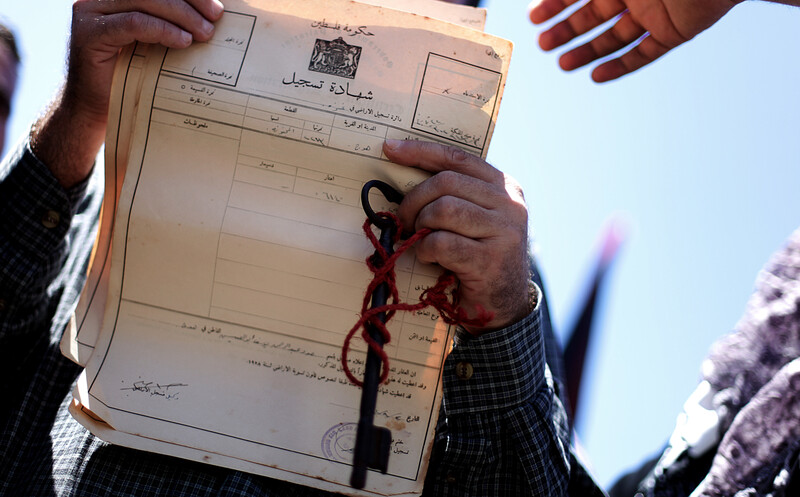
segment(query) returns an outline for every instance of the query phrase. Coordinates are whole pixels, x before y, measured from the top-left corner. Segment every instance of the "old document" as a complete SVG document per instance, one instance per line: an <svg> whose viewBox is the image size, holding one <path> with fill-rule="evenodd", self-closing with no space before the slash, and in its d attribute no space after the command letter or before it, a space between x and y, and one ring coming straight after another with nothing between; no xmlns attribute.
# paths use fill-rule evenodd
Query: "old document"
<svg viewBox="0 0 800 497"><path fill-rule="evenodd" d="M66 330L61 345L62 353L80 365L85 365L94 349L101 326L110 272L110 257L111 239L119 196L127 165L133 126L141 94L142 68L149 46L144 44L136 44L121 54L114 77L115 82L112 93L105 151L105 195L100 230L89 274L76 311ZM364 3L410 12L481 30L485 29L486 9L477 8L434 0L360 0Z"/></svg>
<svg viewBox="0 0 800 497"><path fill-rule="evenodd" d="M457 146L482 157L487 152L511 53L510 43L484 33L427 17L346 1L262 3L229 0L212 41L179 51L150 47L144 56L127 58L137 77L130 79L136 119L120 115L120 122L133 122L125 180L117 201L103 326L78 388L72 410L76 418L102 438L120 444L238 469L339 492L370 495L416 495L422 488L441 395L440 375L451 332L434 312L399 313L391 323L390 376L379 392L376 422L393 430L388 474L371 472L363 492L348 487L360 389L347 382L340 365L342 338L355 322L370 274L363 261L373 251L360 229L365 217L359 201L360 188L369 179L382 179L406 191L426 178L420 171L393 165L380 153L384 139L430 140ZM397 264L400 298L412 302L440 274L436 268L419 264L409 252ZM362 343L350 355L350 366L359 376L364 357ZM371 201L376 207L393 208L376 195Z"/></svg>

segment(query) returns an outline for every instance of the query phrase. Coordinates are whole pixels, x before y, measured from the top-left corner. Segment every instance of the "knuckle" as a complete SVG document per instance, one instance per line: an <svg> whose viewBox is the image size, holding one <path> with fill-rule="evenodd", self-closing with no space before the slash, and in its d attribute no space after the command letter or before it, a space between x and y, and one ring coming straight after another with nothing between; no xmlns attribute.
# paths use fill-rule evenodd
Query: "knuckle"
<svg viewBox="0 0 800 497"><path fill-rule="evenodd" d="M450 163L462 163L466 162L470 160L472 156L463 150L457 147L453 146L446 146L443 151L444 156L446 161Z"/></svg>
<svg viewBox="0 0 800 497"><path fill-rule="evenodd" d="M437 173L432 179L433 182L437 189L448 191L452 191L456 188L461 176L460 174L450 170L445 170Z"/></svg>
<svg viewBox="0 0 800 497"><path fill-rule="evenodd" d="M437 254L441 254L442 238L439 232L435 231L429 234L414 246L416 256L420 261L428 263L438 263Z"/></svg>
<svg viewBox="0 0 800 497"><path fill-rule="evenodd" d="M438 198L434 206L437 214L442 217L448 217L457 216L460 210L458 201L455 197L448 195Z"/></svg>
<svg viewBox="0 0 800 497"><path fill-rule="evenodd" d="M443 253L446 247L444 237L442 233L438 231L434 231L427 237L426 244L427 248L431 254L439 254Z"/></svg>
<svg viewBox="0 0 800 497"><path fill-rule="evenodd" d="M428 245L427 249L430 254L432 259L440 263L445 262L443 258L451 258L460 252L454 241L458 238L449 235L447 232L441 231L434 231L427 237Z"/></svg>
<svg viewBox="0 0 800 497"><path fill-rule="evenodd" d="M159 19L141 12L128 12L120 14L120 31L126 32L143 41L151 42L167 40L171 38L175 34L170 24Z"/></svg>
<svg viewBox="0 0 800 497"><path fill-rule="evenodd" d="M128 12L120 15L121 26L125 30L133 32L140 32L146 30L148 26L147 18L139 13L133 12Z"/></svg>

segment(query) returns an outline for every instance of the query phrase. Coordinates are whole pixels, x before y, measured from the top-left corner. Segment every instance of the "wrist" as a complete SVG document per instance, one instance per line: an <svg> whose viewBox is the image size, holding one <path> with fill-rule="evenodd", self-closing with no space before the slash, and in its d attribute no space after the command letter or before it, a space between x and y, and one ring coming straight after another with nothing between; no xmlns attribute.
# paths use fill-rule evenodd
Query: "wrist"
<svg viewBox="0 0 800 497"><path fill-rule="evenodd" d="M97 155L104 141L107 117L96 112L81 108L70 99L66 90L62 91L39 120L33 126L30 137L30 147L35 156L46 165L62 187L69 188L85 180L91 172Z"/></svg>
<svg viewBox="0 0 800 497"><path fill-rule="evenodd" d="M528 278L526 282L527 292L520 292L519 296L516 300L516 305L511 306L504 316L497 316L501 319L496 319L491 322L489 326L480 328L472 326L462 326L467 332L474 336L479 336L483 334L512 326L523 320L536 310L540 299L540 295L541 291L531 278Z"/></svg>

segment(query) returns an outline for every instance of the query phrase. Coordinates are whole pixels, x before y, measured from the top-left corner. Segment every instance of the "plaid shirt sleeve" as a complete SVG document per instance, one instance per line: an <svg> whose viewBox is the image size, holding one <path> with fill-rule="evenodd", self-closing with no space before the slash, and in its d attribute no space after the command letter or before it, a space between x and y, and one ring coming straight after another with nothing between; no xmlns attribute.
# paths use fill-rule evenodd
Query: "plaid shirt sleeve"
<svg viewBox="0 0 800 497"><path fill-rule="evenodd" d="M55 294L64 290L63 282L59 277L70 263L71 252L82 259L88 254L70 249L77 247L75 237L78 232L74 218L83 205L91 177L67 191L62 188L46 166L33 156L26 139L9 155L0 167L0 289L0 344L40 329L54 316L49 306L58 299ZM96 199L94 208L90 216L96 216L99 203ZM91 232L97 221L89 221Z"/></svg>
<svg viewBox="0 0 800 497"><path fill-rule="evenodd" d="M459 329L453 350L446 360L444 373L444 400L437 430L433 461L428 477L425 495L446 496L482 495L491 496L514 495L566 496L570 473L569 435L565 411L554 391L552 379L546 365L541 320L541 311L538 306L526 319L508 328L476 337Z"/></svg>

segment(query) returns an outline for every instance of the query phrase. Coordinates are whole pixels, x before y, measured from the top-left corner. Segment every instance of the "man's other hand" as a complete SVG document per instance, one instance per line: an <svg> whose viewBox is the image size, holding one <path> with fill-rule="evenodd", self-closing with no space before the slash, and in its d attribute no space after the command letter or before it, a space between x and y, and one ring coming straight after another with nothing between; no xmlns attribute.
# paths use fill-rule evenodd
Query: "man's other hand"
<svg viewBox="0 0 800 497"><path fill-rule="evenodd" d="M547 51L557 48L588 32L609 20L615 19L611 27L584 44L561 55L559 62L562 69L571 71L623 49L627 50L622 55L599 65L592 71L592 77L597 83L615 79L634 71L655 60L670 50L689 40L715 23L741 0L590 0L562 20L540 34L539 41L540 47ZM529 9L530 20L537 24L553 19L578 0L534 0Z"/></svg>

